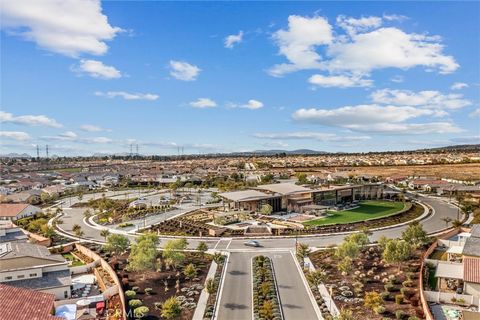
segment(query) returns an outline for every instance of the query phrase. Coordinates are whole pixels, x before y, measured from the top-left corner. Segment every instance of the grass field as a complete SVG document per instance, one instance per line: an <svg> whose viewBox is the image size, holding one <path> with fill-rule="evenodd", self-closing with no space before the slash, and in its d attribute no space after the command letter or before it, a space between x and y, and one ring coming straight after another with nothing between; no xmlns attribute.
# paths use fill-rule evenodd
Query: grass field
<svg viewBox="0 0 480 320"><path fill-rule="evenodd" d="M350 223L388 216L400 211L404 208L404 204L401 202L377 201L362 201L357 208L337 212L335 211L329 211L328 216L323 218L307 221L303 223L306 226L312 226L334 224Z"/></svg>

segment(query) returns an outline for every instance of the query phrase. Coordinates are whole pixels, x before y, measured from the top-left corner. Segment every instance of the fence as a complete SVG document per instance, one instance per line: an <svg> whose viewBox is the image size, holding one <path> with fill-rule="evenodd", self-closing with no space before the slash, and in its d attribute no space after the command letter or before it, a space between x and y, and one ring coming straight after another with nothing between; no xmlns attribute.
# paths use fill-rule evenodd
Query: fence
<svg viewBox="0 0 480 320"><path fill-rule="evenodd" d="M443 303L457 303L463 305L473 305L479 307L480 299L472 295L468 295L462 294L452 293L433 291L424 291L425 296L426 300L430 302ZM463 302L459 303L459 300Z"/></svg>

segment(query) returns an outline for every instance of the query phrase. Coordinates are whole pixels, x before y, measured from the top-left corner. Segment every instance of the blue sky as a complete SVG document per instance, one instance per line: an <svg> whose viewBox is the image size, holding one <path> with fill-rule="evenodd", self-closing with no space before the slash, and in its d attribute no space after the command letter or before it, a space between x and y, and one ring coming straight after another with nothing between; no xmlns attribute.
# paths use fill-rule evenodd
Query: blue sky
<svg viewBox="0 0 480 320"><path fill-rule="evenodd" d="M294 149L305 148L328 151L364 151L401 150L480 142L479 2L195 2L45 1L24 0L20 1L2 1L0 128L0 153L19 152L35 153L35 146L48 144L53 155L89 155L93 153L128 152L132 143L137 144L142 154L177 154L177 147L183 147L185 153L227 152L266 149Z"/></svg>

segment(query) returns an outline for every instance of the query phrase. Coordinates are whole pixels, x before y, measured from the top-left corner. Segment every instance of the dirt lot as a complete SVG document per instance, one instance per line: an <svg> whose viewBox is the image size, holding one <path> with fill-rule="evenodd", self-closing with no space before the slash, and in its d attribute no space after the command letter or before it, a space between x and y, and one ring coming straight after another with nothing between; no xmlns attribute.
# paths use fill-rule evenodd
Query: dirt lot
<svg viewBox="0 0 480 320"><path fill-rule="evenodd" d="M370 175L382 177L397 176L424 176L440 178L449 178L463 180L480 180L480 164L476 163L471 164L457 164L435 165L396 166L380 166L358 167L338 167L338 171L348 171L355 175Z"/></svg>

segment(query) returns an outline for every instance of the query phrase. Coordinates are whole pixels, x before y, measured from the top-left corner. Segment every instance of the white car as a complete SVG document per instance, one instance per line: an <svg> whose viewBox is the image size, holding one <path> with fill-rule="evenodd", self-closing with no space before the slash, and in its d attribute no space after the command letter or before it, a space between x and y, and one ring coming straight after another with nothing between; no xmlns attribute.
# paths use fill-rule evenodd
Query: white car
<svg viewBox="0 0 480 320"><path fill-rule="evenodd" d="M243 245L248 246L255 247L259 247L261 246L259 242L255 240L251 240L243 243L245 244Z"/></svg>

